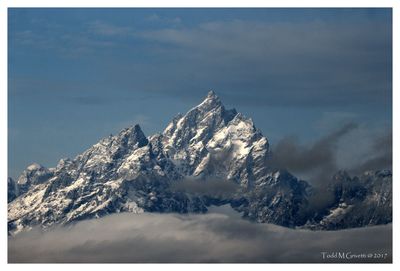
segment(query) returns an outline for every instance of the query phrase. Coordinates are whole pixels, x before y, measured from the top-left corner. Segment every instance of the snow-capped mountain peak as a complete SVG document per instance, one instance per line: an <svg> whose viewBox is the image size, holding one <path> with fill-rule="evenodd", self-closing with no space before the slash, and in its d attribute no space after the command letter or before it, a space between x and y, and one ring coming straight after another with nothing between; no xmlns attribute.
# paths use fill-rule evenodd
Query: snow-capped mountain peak
<svg viewBox="0 0 400 271"><path fill-rule="evenodd" d="M26 168L19 177L17 181L17 183L21 192L27 191L32 185L36 185L44 182L51 177L53 173L52 171L37 163L33 163Z"/></svg>
<svg viewBox="0 0 400 271"><path fill-rule="evenodd" d="M209 111L217 107L223 106L222 105L220 98L216 95L216 93L212 90L208 92L208 94L204 100L197 106L195 107L197 108L204 111Z"/></svg>
<svg viewBox="0 0 400 271"><path fill-rule="evenodd" d="M361 178L366 181L360 181L356 178L352 179L345 172L340 172L333 178L338 184L329 190L335 194L337 200L326 210L317 210L315 215L308 217L310 213L308 202L311 188L306 182L299 180L288 172L271 169L268 164L269 150L269 141L255 125L252 119L247 117L233 109L226 109L215 92L210 91L203 101L185 114L178 114L167 126L163 132L146 137L138 124L124 129L118 133L104 138L73 159L61 159L55 169L48 169L38 164L33 164L24 171L16 182L8 179L9 191L8 217L10 233L15 233L38 225L45 227L55 224L65 224L79 220L98 217L117 212L205 212L210 204L230 203L234 209L242 212L245 217L261 222L273 223L290 227L303 226L307 221L316 227L333 229L338 227L330 212L335 214L338 207L343 214L343 200L349 206L358 200L363 200L363 208L370 210L359 220L365 225L371 222L377 224L391 222L391 213L385 217L386 213L380 206L391 206L391 172L370 173ZM173 190L175 184L184 183L189 180L195 180L205 184L212 184L216 182L223 187L226 183L237 186L237 191L228 197L223 199L207 194L207 188L202 189L203 196ZM355 185L363 194L353 194ZM342 227L352 227L356 224L352 222Z"/></svg>
<svg viewBox="0 0 400 271"><path fill-rule="evenodd" d="M256 129L252 120L239 113L234 109L227 110L215 92L210 91L207 96L201 103L190 110L185 115L174 118L172 122L168 125L161 137L164 152L166 157L171 158L175 163L179 172L183 175L193 175L203 178L207 178L211 176L217 176L221 178L232 180L244 186L247 186L254 181L253 174L248 174L246 164L250 161L260 161L259 167L264 162L268 151L268 140ZM215 159L219 159L223 156L226 157L225 161L216 163Z"/></svg>

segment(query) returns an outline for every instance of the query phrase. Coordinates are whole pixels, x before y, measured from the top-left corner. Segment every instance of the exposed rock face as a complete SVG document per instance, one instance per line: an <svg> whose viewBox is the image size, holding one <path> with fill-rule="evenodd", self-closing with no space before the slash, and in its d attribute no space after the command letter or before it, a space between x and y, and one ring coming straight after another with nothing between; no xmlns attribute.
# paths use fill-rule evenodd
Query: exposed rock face
<svg viewBox="0 0 400 271"><path fill-rule="evenodd" d="M335 182L327 189L333 192L334 200L327 213L314 227L318 229L326 229L333 230L354 227L360 227L368 225L373 225L386 224L392 222L392 174L390 170L383 170L374 172L368 171L361 175L352 178L345 172L338 172L333 178Z"/></svg>
<svg viewBox="0 0 400 271"><path fill-rule="evenodd" d="M265 171L267 157L269 148L268 141L254 125L251 119L248 119L234 109L226 110L214 92L210 92L204 101L199 105L192 109L186 115L176 117L158 138L161 142L164 154L178 165L177 169L182 175L197 176L206 180L210 176L233 181L238 183L243 187L250 187Z"/></svg>
<svg viewBox="0 0 400 271"><path fill-rule="evenodd" d="M10 202L14 200L15 198L19 196L19 189L18 185L12 178L8 178L7 181L8 192L7 201Z"/></svg>
<svg viewBox="0 0 400 271"><path fill-rule="evenodd" d="M245 117L234 109L226 110L214 92L210 92L204 101L184 115L176 116L163 132L146 138L138 125L123 130L117 135L105 138L73 159L62 159L54 169L47 169L37 164L30 165L22 174L16 183L9 179L9 200L8 209L9 233L15 233L39 225L45 228L55 224L66 224L83 219L94 218L117 212L177 212L181 213L194 212L205 212L210 204L229 203L245 217L255 221L273 223L289 227L301 226L319 229L335 229L387 223L391 222L392 216L391 171L382 171L375 173L369 172L358 178L351 178L342 172L334 177L337 181L327 191L334 194L334 201L327 208L310 212L309 198L313 190L307 182L299 180L288 172L284 170L273 169L268 166L269 142L254 125L251 119ZM173 189L176 184L184 183L189 180L206 184L212 181L222 184L234 184L236 189L223 198Z"/></svg>

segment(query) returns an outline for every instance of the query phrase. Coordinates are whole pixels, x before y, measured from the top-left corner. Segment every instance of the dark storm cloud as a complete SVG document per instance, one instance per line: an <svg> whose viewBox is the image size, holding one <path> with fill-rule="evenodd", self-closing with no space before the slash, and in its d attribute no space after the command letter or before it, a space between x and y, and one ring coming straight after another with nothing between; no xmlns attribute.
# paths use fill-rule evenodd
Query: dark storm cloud
<svg viewBox="0 0 400 271"><path fill-rule="evenodd" d="M378 138L377 137L366 160L359 165L351 169L351 172L358 174L368 170L373 170L392 169L392 152L393 148L392 141L392 133L390 132Z"/></svg>
<svg viewBox="0 0 400 271"><path fill-rule="evenodd" d="M367 171L374 171L392 168L392 137L391 130L382 136L372 136L372 144L364 155L364 158L344 168L339 166L338 149L345 140L348 140L347 136L358 129L359 125L355 123L347 123L329 134L324 136L309 144L300 144L296 138L292 137L281 139L273 149L271 160L269 162L272 167L281 168L285 168L299 178L304 179L313 186L313 192L309 198L309 210L322 210L331 205L334 199L334 193L326 188L334 184L333 176L340 170L346 170L352 176L361 174ZM348 144L358 144L358 141L351 143L345 142ZM366 136L361 133L356 136Z"/></svg>
<svg viewBox="0 0 400 271"><path fill-rule="evenodd" d="M303 230L293 230L267 224L256 224L237 218L223 214L190 215L160 214L152 214L146 213L137 215L131 214L121 214L108 216L104 218L81 222L69 228L57 228L44 233L35 230L9 238L8 250L9 254L9 262L327 262L322 259L321 252L330 252L373 253L377 252L389 254L385 261L391 261L391 225L371 227L358 229L329 232L315 232Z"/></svg>
<svg viewBox="0 0 400 271"><path fill-rule="evenodd" d="M309 145L301 145L296 138L290 137L285 138L278 142L273 150L272 159L270 162L273 167L284 168L295 174L299 174L308 177L313 184L324 182L326 184L327 182L338 169L336 158L336 151L340 139L352 131L356 129L358 125L355 123L348 123L331 133L317 140Z"/></svg>
<svg viewBox="0 0 400 271"><path fill-rule="evenodd" d="M295 175L308 181L317 188L320 186L324 187L331 182L333 175L340 170L346 170L352 175L356 175L361 174L366 171L373 171L387 169L392 169L392 134L391 130L387 131L383 134L373 135L364 133L359 124L353 122L349 122L330 133L308 144L301 144L296 137L287 137L278 142L272 151L272 155L269 162L272 167L283 168L288 170ZM371 142L364 153L363 157L358 160L353 162L350 166L339 166L338 150L344 144L358 144L357 137L369 137ZM355 131L356 138L347 137ZM344 141L351 140L348 142Z"/></svg>

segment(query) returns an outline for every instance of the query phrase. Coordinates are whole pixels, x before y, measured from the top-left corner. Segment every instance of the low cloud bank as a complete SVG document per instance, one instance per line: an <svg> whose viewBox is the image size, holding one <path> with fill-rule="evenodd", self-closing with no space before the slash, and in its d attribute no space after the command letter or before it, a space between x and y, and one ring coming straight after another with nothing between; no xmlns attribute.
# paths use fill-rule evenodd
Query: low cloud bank
<svg viewBox="0 0 400 271"><path fill-rule="evenodd" d="M112 215L99 219L84 221L69 227L58 227L44 233L37 229L8 238L8 257L10 263L25 262L151 262L264 262L331 262L335 261L348 262L392 262L392 226L388 225L340 231L320 231L294 230L268 224L255 224L240 218L226 206L212 209L214 213L198 215L158 214L153 213L135 214L128 213ZM323 259L322 252L332 253L341 252L351 255L383 253L388 255L383 259Z"/></svg>

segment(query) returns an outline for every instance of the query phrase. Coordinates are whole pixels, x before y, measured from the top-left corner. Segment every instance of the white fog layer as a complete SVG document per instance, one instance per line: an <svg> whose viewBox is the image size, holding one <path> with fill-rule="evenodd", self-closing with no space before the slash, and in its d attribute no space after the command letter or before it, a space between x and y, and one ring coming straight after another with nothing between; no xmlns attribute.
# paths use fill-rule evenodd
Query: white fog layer
<svg viewBox="0 0 400 271"><path fill-rule="evenodd" d="M44 233L37 229L8 238L9 262L200 262L331 262L335 261L346 262L392 262L392 225L378 226L336 231L323 231L295 230L269 224L255 224L241 218L228 207L211 208L212 213L198 215L158 214L154 213L132 214L127 213L112 215L99 219L83 221L68 227L54 228ZM342 253L346 259L336 259L341 256L334 253ZM384 259L378 257L383 255Z"/></svg>

